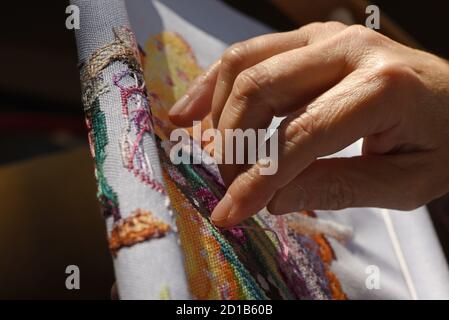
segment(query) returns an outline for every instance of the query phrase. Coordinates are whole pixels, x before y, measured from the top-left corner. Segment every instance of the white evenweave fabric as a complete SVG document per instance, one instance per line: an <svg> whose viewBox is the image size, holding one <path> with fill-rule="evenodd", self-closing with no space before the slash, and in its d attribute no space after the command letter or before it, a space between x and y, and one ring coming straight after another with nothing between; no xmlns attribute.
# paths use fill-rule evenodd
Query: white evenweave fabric
<svg viewBox="0 0 449 320"><path fill-rule="evenodd" d="M121 299L157 299L169 292L171 298L178 299L190 299L183 263L183 255L179 246L177 234L173 232L162 238L140 243L128 248L121 249L114 260L114 264L118 289ZM120 144L123 131L123 119L120 92L112 83L112 75L127 69L126 65L121 62L114 62L104 70L103 75L104 83L109 87L109 92L100 96L100 108L105 113L108 138L109 142L106 147L106 159L104 165L104 173L109 183L118 196L119 209L123 218L128 217L134 210L139 209L149 210L157 217L170 224L174 230L175 224L168 207L169 202L168 198L143 183L131 172L124 167L121 156ZM84 63L94 51L114 40L113 27L129 26L124 2L119 0L99 0L91 1L75 0L71 2L80 7L80 29L76 32L80 62ZM163 181L156 147L151 137L145 137L143 142L157 181ZM112 217L106 220L109 234L112 227Z"/></svg>

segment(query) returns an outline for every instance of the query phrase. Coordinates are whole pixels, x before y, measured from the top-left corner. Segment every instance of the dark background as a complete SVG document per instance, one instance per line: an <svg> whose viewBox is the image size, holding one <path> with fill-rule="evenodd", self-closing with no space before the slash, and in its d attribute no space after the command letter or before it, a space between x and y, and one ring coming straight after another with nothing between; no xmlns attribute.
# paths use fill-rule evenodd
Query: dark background
<svg viewBox="0 0 449 320"><path fill-rule="evenodd" d="M42 155L77 146L85 146L87 142L81 103L76 48L73 32L65 28L67 1L36 2L9 1L2 3L0 53L2 75L0 81L0 168ZM86 255L97 255L94 260L86 256L83 267L83 289L78 292L70 292L64 288L65 265L75 263L70 261L63 265L52 263L54 255L74 256L73 249L61 250L51 246L38 245L34 248L37 252L30 253L29 248L0 235L0 240L17 248L0 259L0 298L109 298L109 292L113 279L112 267L105 242L98 239L98 243L86 244L83 235L85 231L81 226L64 233L64 228L71 229L69 222L56 221L42 213L42 218L35 221L45 221L47 226L56 223L62 223L62 230L44 229L52 239L68 247L79 243L84 245ZM388 15L428 50L445 57L449 57L448 27L449 13L449 1L384 1L373 1ZM267 1L252 1L228 0L224 2L280 30L288 30L297 27L297 23L290 20ZM449 256L449 202L442 199L431 204L432 217L447 256ZM100 214L94 211L96 232L102 236ZM30 266L24 256L31 254L33 258ZM95 192L92 188L91 196L88 201L95 201ZM53 168L42 168L42 174L49 172ZM90 251L86 249L90 246L98 249ZM14 215L14 211L0 214ZM89 180L89 187L94 183Z"/></svg>

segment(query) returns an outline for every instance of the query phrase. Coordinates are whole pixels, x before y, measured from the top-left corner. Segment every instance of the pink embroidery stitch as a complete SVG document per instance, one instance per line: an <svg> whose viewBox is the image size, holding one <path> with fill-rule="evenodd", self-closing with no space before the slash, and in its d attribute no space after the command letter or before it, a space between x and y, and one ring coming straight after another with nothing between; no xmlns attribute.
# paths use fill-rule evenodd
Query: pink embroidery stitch
<svg viewBox="0 0 449 320"><path fill-rule="evenodd" d="M122 158L124 166L143 182L164 195L165 191L164 185L154 178L154 171L144 149L143 140L145 136L151 134L153 130L149 106L145 93L145 86L143 80L135 73L130 70L125 70L113 76L113 82L120 90L122 106L122 114L125 121L125 131L121 142ZM127 86L121 83L129 80L133 80L135 84Z"/></svg>
<svg viewBox="0 0 449 320"><path fill-rule="evenodd" d="M280 231L280 236L281 234L280 240L282 243L282 254L285 260L287 260L289 255L289 251L288 240L287 234L285 229L286 227L284 222L284 218L282 217L276 216L278 226Z"/></svg>

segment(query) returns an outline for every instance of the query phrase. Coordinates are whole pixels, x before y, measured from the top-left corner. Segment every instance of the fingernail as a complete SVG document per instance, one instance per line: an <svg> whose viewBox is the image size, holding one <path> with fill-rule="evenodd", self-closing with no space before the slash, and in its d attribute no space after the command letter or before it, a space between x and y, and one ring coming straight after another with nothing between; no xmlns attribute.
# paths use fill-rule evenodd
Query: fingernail
<svg viewBox="0 0 449 320"><path fill-rule="evenodd" d="M172 107L169 111L169 115L172 116L178 116L184 112L189 104L192 100L191 96L188 94L186 94L180 98Z"/></svg>
<svg viewBox="0 0 449 320"><path fill-rule="evenodd" d="M225 195L212 212L211 219L214 222L218 222L220 223L226 221L229 216L230 215L233 204L232 198L229 194L225 194Z"/></svg>

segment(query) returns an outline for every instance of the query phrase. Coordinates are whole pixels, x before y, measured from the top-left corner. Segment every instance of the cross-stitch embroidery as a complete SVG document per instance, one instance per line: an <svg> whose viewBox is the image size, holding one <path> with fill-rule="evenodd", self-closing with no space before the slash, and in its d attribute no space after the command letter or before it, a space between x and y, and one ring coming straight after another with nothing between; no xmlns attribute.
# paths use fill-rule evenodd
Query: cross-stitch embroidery
<svg viewBox="0 0 449 320"><path fill-rule="evenodd" d="M137 177L142 181L161 193L164 193L164 186L154 178L154 171L148 157L148 155L144 147L143 140L146 138L152 139L151 135L152 129L152 124L148 102L145 92L145 85L140 72L129 69L127 69L113 76L113 82L120 90L122 105L122 113L124 124L124 130L120 147L122 151L122 155L123 165ZM128 80L132 84L127 84L125 80Z"/></svg>
<svg viewBox="0 0 449 320"><path fill-rule="evenodd" d="M170 226L159 219L155 218L151 212L137 209L128 217L115 224L110 236L109 243L109 248L114 257L120 248L130 246L151 239L164 237L170 230Z"/></svg>
<svg viewBox="0 0 449 320"><path fill-rule="evenodd" d="M112 82L119 88L122 99L122 112L126 126L123 142L121 146L125 155L123 160L125 167L145 182L160 192L164 192L162 184L152 180L153 170L141 143L145 134L151 133L151 120L140 67L137 47L134 36L128 28L119 28L114 30L115 40L94 52L86 63L82 66L81 75L82 88L83 92L82 97L84 104L92 156L95 160L98 185L98 194L105 216L112 216L115 224L111 233L109 242L111 251L114 256L120 248L142 242L149 239L163 237L170 229L169 225L153 217L150 212L139 209L132 213L130 217L122 220L119 209L118 197L109 184L103 170L106 154L105 148L108 143L108 136L105 115L100 106L100 96L110 91L109 87L104 83L102 71L113 62L120 61L125 64L126 69L113 77ZM122 83L125 77L132 78L136 82L128 86ZM131 144L132 138L136 140Z"/></svg>

